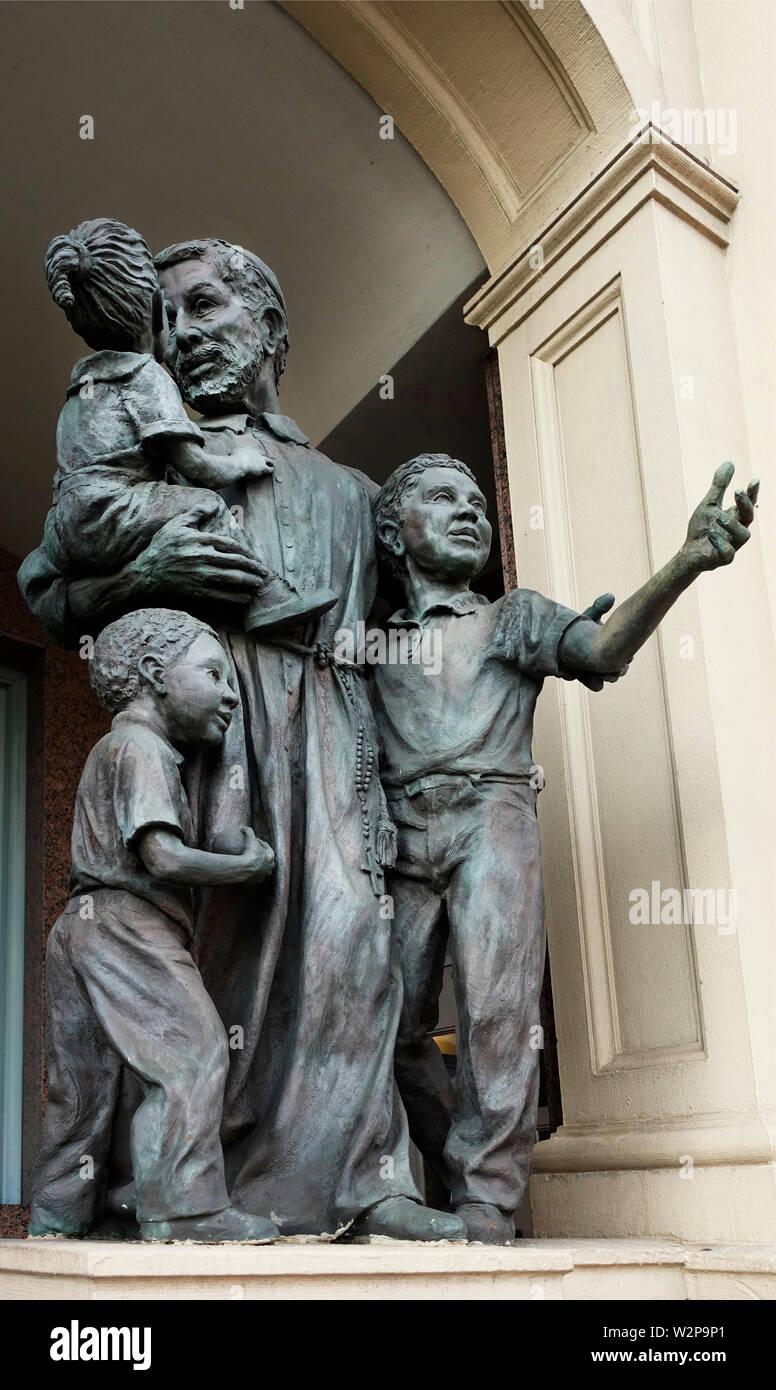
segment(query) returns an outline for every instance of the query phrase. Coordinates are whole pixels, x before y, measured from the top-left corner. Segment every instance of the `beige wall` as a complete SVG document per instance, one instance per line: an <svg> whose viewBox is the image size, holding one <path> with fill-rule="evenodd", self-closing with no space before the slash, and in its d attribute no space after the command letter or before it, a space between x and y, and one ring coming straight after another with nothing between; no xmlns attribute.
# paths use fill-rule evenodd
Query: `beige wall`
<svg viewBox="0 0 776 1390"><path fill-rule="evenodd" d="M776 411L776 168L773 152L773 132L776 119L776 7L767 0L706 0L692 5L704 106L731 109L737 114L738 146L730 155L711 150L716 166L743 191L727 261L727 269L745 415L750 469L763 478L763 504L759 516L772 608L776 613L776 507L769 493L772 488Z"/></svg>

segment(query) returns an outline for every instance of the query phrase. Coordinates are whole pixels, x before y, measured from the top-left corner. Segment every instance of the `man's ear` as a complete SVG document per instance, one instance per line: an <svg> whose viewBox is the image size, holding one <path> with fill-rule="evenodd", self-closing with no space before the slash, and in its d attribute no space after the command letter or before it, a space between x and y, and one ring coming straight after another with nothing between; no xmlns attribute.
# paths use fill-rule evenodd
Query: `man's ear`
<svg viewBox="0 0 776 1390"><path fill-rule="evenodd" d="M406 547L400 526L395 521L383 520L378 525L378 535L381 545L394 556L399 557L405 554Z"/></svg>
<svg viewBox="0 0 776 1390"><path fill-rule="evenodd" d="M261 326L261 338L264 351L270 355L274 355L287 330L285 322L280 312L271 306L266 306L262 311L260 320Z"/></svg>
<svg viewBox="0 0 776 1390"><path fill-rule="evenodd" d="M152 651L142 654L138 662L138 672L146 684L158 695L166 695L165 680L165 667L160 657Z"/></svg>

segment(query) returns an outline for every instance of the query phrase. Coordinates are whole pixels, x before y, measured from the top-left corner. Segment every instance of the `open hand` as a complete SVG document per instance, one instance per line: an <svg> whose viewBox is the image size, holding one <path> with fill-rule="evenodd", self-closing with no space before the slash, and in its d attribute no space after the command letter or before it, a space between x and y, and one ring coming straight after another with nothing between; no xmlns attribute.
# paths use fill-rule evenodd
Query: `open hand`
<svg viewBox="0 0 776 1390"><path fill-rule="evenodd" d="M721 505L727 488L735 472L733 462L725 462L717 468L709 491L691 516L682 550L700 570L709 570L731 563L736 553L750 538L750 526L753 519L759 490L759 480L753 478L745 491L737 490L735 494L735 506L724 510Z"/></svg>
<svg viewBox="0 0 776 1390"><path fill-rule="evenodd" d="M215 493L212 500L205 499L161 527L149 544L132 563L146 590L169 591L183 599L207 599L238 604L248 603L266 580L267 570L249 552L237 529L234 535L221 535L204 529L222 505Z"/></svg>

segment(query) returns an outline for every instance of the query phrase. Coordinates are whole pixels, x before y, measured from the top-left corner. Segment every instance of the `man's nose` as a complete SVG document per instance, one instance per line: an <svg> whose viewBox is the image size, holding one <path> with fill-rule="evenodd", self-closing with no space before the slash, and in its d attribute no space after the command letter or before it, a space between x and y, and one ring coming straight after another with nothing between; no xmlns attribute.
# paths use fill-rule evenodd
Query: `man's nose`
<svg viewBox="0 0 776 1390"><path fill-rule="evenodd" d="M476 520L478 516L478 512L473 503L465 499L459 499L456 511L456 516L462 519L472 519Z"/></svg>
<svg viewBox="0 0 776 1390"><path fill-rule="evenodd" d="M202 331L195 323L188 319L183 314L179 314L176 318L173 331L177 350L185 354L185 353L202 341Z"/></svg>

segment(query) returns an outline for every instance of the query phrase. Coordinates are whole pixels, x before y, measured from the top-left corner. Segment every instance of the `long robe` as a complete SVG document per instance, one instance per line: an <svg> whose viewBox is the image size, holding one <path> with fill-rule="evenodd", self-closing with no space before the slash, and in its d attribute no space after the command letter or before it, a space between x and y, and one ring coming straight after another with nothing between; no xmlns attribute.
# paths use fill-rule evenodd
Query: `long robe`
<svg viewBox="0 0 776 1390"><path fill-rule="evenodd" d="M382 896L376 840L384 803L377 778L375 729L361 674L231 629L220 633L232 662L241 704L218 752L186 770L199 845L208 848L217 832L249 823L275 849L276 871L259 887L205 891L197 911L196 946L200 969L230 1037L231 1055L222 1130L231 1200L248 1210L272 1216L284 1232L332 1233L389 1195L420 1197L410 1174L406 1119L393 1080L393 1054L401 1003L401 982L393 947L389 900ZM303 646L331 648L334 636L366 618L375 596L376 566L370 500L376 485L318 453L287 417L233 415L204 421L208 449L229 453L239 439L253 438L275 471L223 494L242 511L243 527L261 557L305 593L326 585L340 596L332 610L295 637ZM30 608L59 639L67 635L66 582L45 546L26 561L20 578ZM175 595L177 605L198 611L184 595Z"/></svg>

